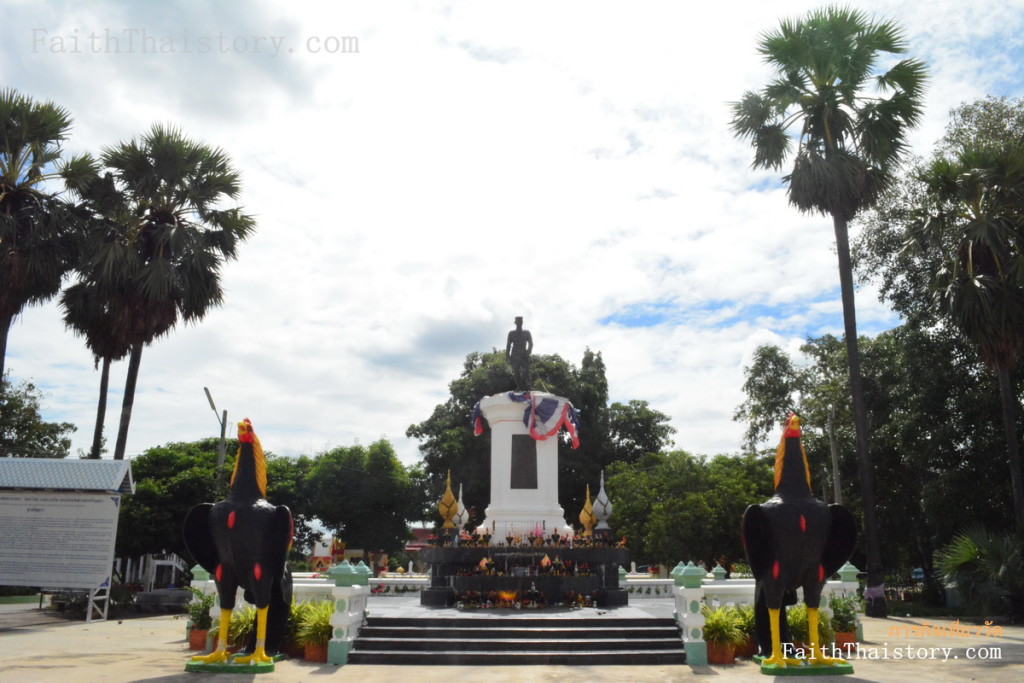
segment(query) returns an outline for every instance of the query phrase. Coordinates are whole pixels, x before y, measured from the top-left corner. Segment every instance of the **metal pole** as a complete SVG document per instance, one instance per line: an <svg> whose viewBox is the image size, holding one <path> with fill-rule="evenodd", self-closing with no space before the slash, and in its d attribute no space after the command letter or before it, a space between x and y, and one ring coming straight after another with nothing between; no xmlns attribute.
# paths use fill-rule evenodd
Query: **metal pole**
<svg viewBox="0 0 1024 683"><path fill-rule="evenodd" d="M204 391L208 399L210 405L220 425L220 442L218 447L217 462L217 473L216 484L219 491L223 478L223 468L226 452L226 436L227 412L225 409L222 415L218 412L212 396L208 388L204 386Z"/></svg>
<svg viewBox="0 0 1024 683"><path fill-rule="evenodd" d="M217 487L219 488L223 479L223 468L226 452L226 436L227 412L225 408L220 423L221 428L220 435L220 442L218 447L217 468Z"/></svg>

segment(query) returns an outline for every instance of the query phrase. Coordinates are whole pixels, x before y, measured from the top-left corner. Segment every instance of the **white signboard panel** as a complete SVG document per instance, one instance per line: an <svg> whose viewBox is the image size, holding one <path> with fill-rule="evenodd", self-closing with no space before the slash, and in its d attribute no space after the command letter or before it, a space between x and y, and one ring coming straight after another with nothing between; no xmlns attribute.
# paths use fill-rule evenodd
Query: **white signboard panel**
<svg viewBox="0 0 1024 683"><path fill-rule="evenodd" d="M102 493L73 493L18 491L0 491L0 585L32 586L93 589L109 584L112 569L120 500L120 494Z"/></svg>

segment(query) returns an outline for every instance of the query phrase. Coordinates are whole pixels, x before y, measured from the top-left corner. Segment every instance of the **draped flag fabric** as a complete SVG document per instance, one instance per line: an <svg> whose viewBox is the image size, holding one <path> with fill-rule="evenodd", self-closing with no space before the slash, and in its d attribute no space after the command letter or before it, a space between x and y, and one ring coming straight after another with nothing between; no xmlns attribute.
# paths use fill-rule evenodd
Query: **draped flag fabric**
<svg viewBox="0 0 1024 683"><path fill-rule="evenodd" d="M507 396L512 402L527 403L524 410L523 423L529 430L530 436L536 440L545 440L555 434L564 426L571 438L573 449L579 448L578 432L579 424L578 412L567 399L550 395L539 396L532 392L508 392ZM479 436L483 431L483 418L479 401L473 408L471 419L475 435Z"/></svg>
<svg viewBox="0 0 1024 683"><path fill-rule="evenodd" d="M474 435L479 437L483 432L483 422L482 413L480 407L480 402L478 401L473 408L471 416L471 423L474 429Z"/></svg>

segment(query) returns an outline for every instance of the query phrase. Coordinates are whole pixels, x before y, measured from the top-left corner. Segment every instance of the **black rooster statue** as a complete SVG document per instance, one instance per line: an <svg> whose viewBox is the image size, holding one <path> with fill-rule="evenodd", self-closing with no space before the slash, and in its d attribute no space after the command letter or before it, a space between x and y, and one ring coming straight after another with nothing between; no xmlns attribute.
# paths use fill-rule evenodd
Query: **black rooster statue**
<svg viewBox="0 0 1024 683"><path fill-rule="evenodd" d="M218 647L210 654L192 658L196 662L211 663L227 662L230 655L227 650L228 629L238 587L244 588L244 599L257 607L254 635L244 653L234 658L233 663L252 664L270 663L278 652L286 630L292 596L292 583L286 560L293 538L293 519L287 506L274 506L266 500L266 463L260 442L248 418L238 424L239 447L227 498L215 504L205 502L191 509L184 520L184 540L187 548L199 564L215 578L221 611Z"/></svg>
<svg viewBox="0 0 1024 683"><path fill-rule="evenodd" d="M762 667L804 665L804 660L785 658L782 651L780 621L785 605L795 603L795 590L802 587L808 616L810 654L806 663L825 665L846 664L843 660L825 657L819 650L818 608L824 583L849 559L856 543L857 524L850 511L839 505L829 505L813 497L810 485L810 470L800 439L800 420L794 413L789 415L776 455L774 470L774 496L764 503L747 507L742 520L742 539L755 581L755 612Z"/></svg>

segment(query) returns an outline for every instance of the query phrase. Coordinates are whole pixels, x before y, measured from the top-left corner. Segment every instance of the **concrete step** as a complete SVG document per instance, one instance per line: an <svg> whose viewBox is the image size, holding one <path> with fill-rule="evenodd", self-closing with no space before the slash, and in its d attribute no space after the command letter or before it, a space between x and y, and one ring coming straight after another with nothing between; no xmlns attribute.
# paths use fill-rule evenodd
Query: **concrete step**
<svg viewBox="0 0 1024 683"><path fill-rule="evenodd" d="M414 650L404 651L377 651L356 649L349 653L348 664L441 665L564 665L586 666L622 664L631 665L673 665L686 663L686 656L680 644L679 649L663 650L631 650L560 652L540 651L508 651L499 649L488 651L467 652L463 651L442 651L426 652Z"/></svg>
<svg viewBox="0 0 1024 683"><path fill-rule="evenodd" d="M664 650L683 645L679 637L635 640L584 638L580 639L541 639L529 637L497 638L463 638L455 641L451 639L413 638L387 638L365 637L361 633L357 643L357 649L403 651L427 651L454 650L467 652L482 651L491 651L499 648L503 650L549 651L609 651L626 649L638 651L645 650Z"/></svg>
<svg viewBox="0 0 1024 683"><path fill-rule="evenodd" d="M349 654L349 663L427 665L478 665L555 664L578 665L611 664L681 664L687 661L679 629L672 619L640 618L582 618L551 616L495 616L491 614L480 614L473 617L369 618Z"/></svg>
<svg viewBox="0 0 1024 683"><path fill-rule="evenodd" d="M359 632L362 636L376 638L410 638L463 639L480 638L483 632L489 638L510 639L528 637L540 639L601 639L606 638L636 640L666 638L678 638L679 631L675 626L662 627L632 626L584 628L551 626L524 628L509 626L492 626L477 628L449 628L430 626L366 626Z"/></svg>
<svg viewBox="0 0 1024 683"><path fill-rule="evenodd" d="M564 617L554 615L546 616L520 616L521 612L513 616L496 616L492 612L483 612L471 617L434 617L369 617L367 624L374 626L431 626L478 629L502 625L511 625L517 627L539 627L548 626L590 628L599 627L618 627L641 626L676 627L675 620L668 618Z"/></svg>

